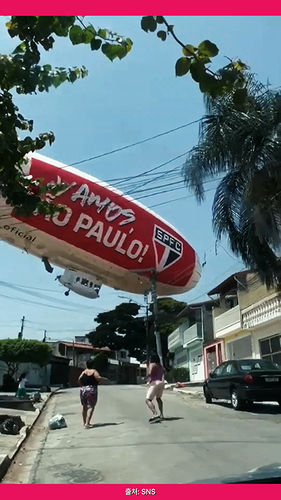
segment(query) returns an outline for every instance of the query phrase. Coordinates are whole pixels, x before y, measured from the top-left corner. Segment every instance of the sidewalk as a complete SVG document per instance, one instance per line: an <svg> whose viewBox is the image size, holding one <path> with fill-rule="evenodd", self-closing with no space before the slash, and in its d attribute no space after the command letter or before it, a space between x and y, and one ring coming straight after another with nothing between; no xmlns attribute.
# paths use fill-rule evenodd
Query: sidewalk
<svg viewBox="0 0 281 500"><path fill-rule="evenodd" d="M170 384L166 384L165 386L165 390L172 390L175 392L191 396L197 397L204 398L203 389L203 382L185 382L187 383L183 383L184 387L178 387L176 383Z"/></svg>
<svg viewBox="0 0 281 500"><path fill-rule="evenodd" d="M187 395L204 399L203 388L203 382L186 382L185 384L184 382L184 387L177 387L177 383L165 384L165 390L174 391L172 392L181 393ZM148 385L144 384L141 386L148 389Z"/></svg>
<svg viewBox="0 0 281 500"><path fill-rule="evenodd" d="M1 407L0 410L0 424L7 418L17 417L16 420L20 418L24 425L21 429L19 434L14 436L12 435L8 435L0 434L0 483L18 451L26 439L42 411L50 398L59 389L56 389L47 393L41 393L42 401L39 403L34 403L32 410L16 409ZM7 396L7 394L1 392L0 396Z"/></svg>

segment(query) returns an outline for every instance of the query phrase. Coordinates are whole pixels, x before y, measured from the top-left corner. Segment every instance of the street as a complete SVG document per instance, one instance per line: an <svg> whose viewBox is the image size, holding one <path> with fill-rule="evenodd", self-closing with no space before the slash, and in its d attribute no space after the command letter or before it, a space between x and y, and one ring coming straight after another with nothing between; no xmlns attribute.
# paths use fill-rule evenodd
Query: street
<svg viewBox="0 0 281 500"><path fill-rule="evenodd" d="M99 399L93 419L94 428L84 429L82 425L79 389L62 390L52 397L2 483L44 484L77 483L91 484L95 483L136 484L161 484L165 483L184 484L206 479L244 473L255 468L281 462L281 415L279 407L271 405L255 405L251 412L235 412L229 405L221 403L206 405L203 399L183 396L170 391L164 392L164 414L166 418L162 423L148 424L150 414L144 402L146 389L140 386L118 386L100 386ZM60 430L48 431L48 420L58 412L65 417L68 427Z"/></svg>

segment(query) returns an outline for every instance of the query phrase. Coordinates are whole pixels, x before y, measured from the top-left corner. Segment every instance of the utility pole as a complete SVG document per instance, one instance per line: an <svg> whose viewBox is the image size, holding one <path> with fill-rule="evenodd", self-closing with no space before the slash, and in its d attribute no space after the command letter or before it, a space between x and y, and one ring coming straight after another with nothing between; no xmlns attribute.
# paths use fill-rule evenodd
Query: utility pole
<svg viewBox="0 0 281 500"><path fill-rule="evenodd" d="M149 307L147 291L144 295L145 304L146 312L146 349L147 363L147 367L149 363L149 355L150 357L149 348L149 324L148 315Z"/></svg>
<svg viewBox="0 0 281 500"><path fill-rule="evenodd" d="M23 337L23 333L25 320L25 316L24 315L21 321L21 329L19 333L18 334L18 339L22 339Z"/></svg>
<svg viewBox="0 0 281 500"><path fill-rule="evenodd" d="M157 296L157 288L156 275L154 271L151 279L152 283L152 295L154 314L154 334L156 338L156 347L157 353L160 359L161 364L163 364L162 350L161 339L160 334L158 330L158 317Z"/></svg>

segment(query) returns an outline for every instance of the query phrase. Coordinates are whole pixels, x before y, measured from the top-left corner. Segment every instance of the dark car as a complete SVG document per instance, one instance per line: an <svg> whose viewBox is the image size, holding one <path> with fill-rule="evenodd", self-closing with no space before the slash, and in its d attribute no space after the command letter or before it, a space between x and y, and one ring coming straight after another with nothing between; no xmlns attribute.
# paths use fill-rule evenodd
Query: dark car
<svg viewBox="0 0 281 500"><path fill-rule="evenodd" d="M214 371L210 373L209 379L204 382L203 389L206 403L212 403L212 399L219 399L230 400L233 408L240 411L247 403L266 401L277 401L281 407L281 366L278 365L268 360L262 359L246 359L244 360L226 361L217 367Z"/></svg>

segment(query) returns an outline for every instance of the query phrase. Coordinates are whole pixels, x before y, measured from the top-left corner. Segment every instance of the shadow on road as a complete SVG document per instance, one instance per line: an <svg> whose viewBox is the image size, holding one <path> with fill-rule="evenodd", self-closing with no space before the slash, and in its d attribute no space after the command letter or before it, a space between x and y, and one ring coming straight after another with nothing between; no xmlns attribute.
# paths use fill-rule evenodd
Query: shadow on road
<svg viewBox="0 0 281 500"><path fill-rule="evenodd" d="M96 428L110 426L114 426L124 424L124 422L121 422L117 423L102 423L98 424L100 423L94 424L90 427L92 428Z"/></svg>
<svg viewBox="0 0 281 500"><path fill-rule="evenodd" d="M260 415L269 414L273 415L277 415L281 413L281 409L279 405L275 405L263 403L252 403L254 404L249 404L245 406L245 407L242 411L245 413L250 413ZM226 402L220 402L213 402L213 405L220 406L224 407L232 411L234 411L230 403Z"/></svg>
<svg viewBox="0 0 281 500"><path fill-rule="evenodd" d="M165 417L164 416L163 421L174 421L183 419L183 417Z"/></svg>

